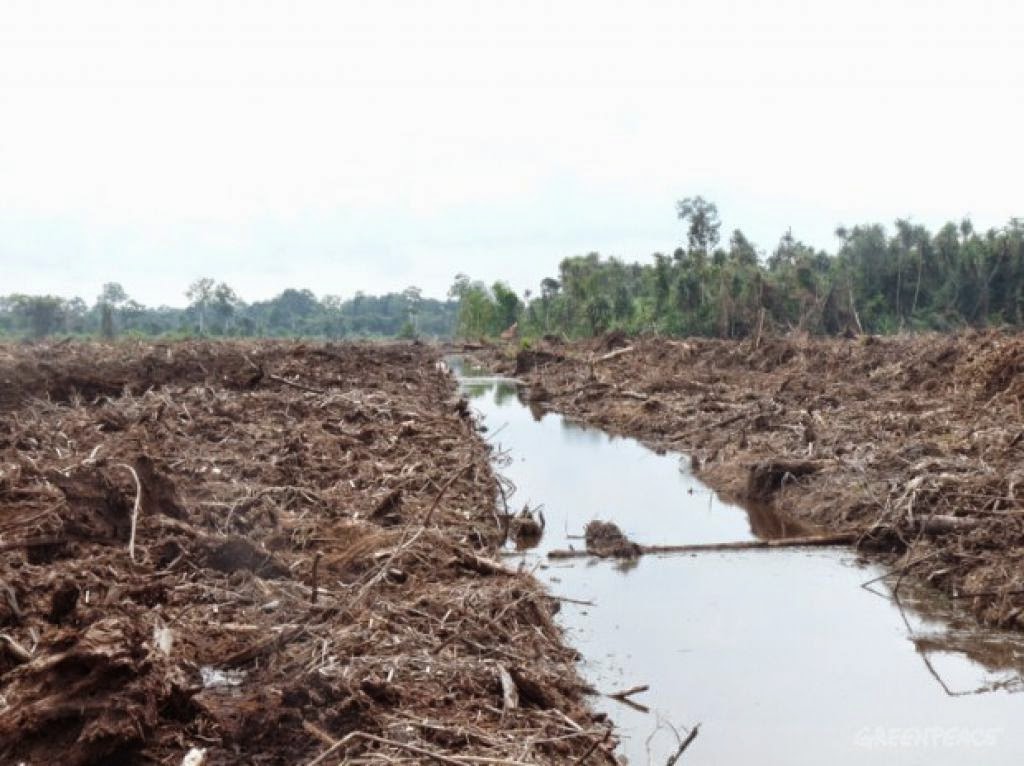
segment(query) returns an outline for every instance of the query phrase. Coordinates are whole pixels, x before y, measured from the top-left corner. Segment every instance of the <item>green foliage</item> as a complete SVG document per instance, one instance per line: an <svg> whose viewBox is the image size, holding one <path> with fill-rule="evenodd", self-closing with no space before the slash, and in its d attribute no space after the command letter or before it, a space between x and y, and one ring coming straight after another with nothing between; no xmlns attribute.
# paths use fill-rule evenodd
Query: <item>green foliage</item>
<svg viewBox="0 0 1024 766"><path fill-rule="evenodd" d="M490 332L494 323L493 319L496 308L485 286L481 282L469 286L459 297L459 308L457 330L458 335L462 337L482 336Z"/></svg>
<svg viewBox="0 0 1024 766"><path fill-rule="evenodd" d="M348 300L329 295L319 299L309 290L287 289L271 300L246 304L228 284L207 278L195 281L187 292L191 304L186 308L147 307L129 298L119 284L107 284L91 309L81 298L66 300L52 296L0 295L0 336L36 338L59 334L142 337L190 338L199 335L211 337L303 337L324 338L423 337L442 338L453 337L458 302L422 298L418 287L380 296L368 296L359 292Z"/></svg>
<svg viewBox="0 0 1024 766"><path fill-rule="evenodd" d="M492 314L492 329L500 332L509 328L518 321L522 307L522 303L514 291L505 283L499 281L492 284L491 291L494 302L494 308Z"/></svg>
<svg viewBox="0 0 1024 766"><path fill-rule="evenodd" d="M689 251L693 253L700 253L705 259L718 243L721 224L716 204L704 200L700 195L677 202L677 217L688 224L687 236Z"/></svg>
<svg viewBox="0 0 1024 766"><path fill-rule="evenodd" d="M406 320L403 324L398 333L398 337L402 339L411 340L415 339L417 335L415 327L411 320Z"/></svg>
<svg viewBox="0 0 1024 766"><path fill-rule="evenodd" d="M287 289L271 300L246 303L226 283L203 277L187 288L188 308L147 307L131 299L119 283L107 283L92 308L80 299L15 294L0 297L0 336L39 338L54 334L189 337L195 335L339 338L350 337L495 337L515 327L520 339L533 339L552 334L569 338L590 336L611 330L741 338L766 329L795 329L822 334L855 331L883 333L905 330L950 330L967 325L1024 324L1024 218L1012 218L1005 227L978 233L969 219L948 223L935 232L899 218L891 231L876 223L837 228L838 248L832 253L816 250L787 231L769 254L763 253L737 228L720 247L721 223L716 205L698 196L677 202L676 213L685 226L685 247L653 255L648 263L631 263L593 253L563 258L556 275L541 279L537 295L519 295L502 280L489 284L458 273L445 301L423 298L418 287L374 297L359 292L347 300L331 294L318 299L310 290Z"/></svg>
<svg viewBox="0 0 1024 766"><path fill-rule="evenodd" d="M671 257L656 252L648 264L630 263L592 253L562 260L557 278L542 279L540 295L523 308L520 330L530 337L552 332L583 338L609 329L741 338L763 329L798 329L821 334L854 331L889 333L904 330L947 330L966 325L1024 324L1024 219L1014 218L1005 227L978 234L969 220L947 224L934 234L908 220L898 219L891 233L877 223L837 229L838 249L832 254L808 246L787 230L771 254L761 254L739 229L733 231L726 247L718 247L720 224L717 207L699 196L678 202L677 215L686 225L686 246L677 248Z"/></svg>

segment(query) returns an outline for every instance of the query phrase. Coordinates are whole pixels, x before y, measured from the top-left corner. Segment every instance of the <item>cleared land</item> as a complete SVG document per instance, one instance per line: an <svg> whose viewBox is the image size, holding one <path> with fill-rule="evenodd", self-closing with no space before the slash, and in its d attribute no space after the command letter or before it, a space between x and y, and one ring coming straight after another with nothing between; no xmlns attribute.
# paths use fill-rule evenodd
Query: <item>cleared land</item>
<svg viewBox="0 0 1024 766"><path fill-rule="evenodd" d="M529 575L509 572L491 558L503 538L489 451L433 350L417 345L306 345L290 343L0 346L0 762L36 764L179 763L192 748L206 749L206 764L401 763L432 761L457 764L612 763L606 725L587 710L574 659L551 618L556 606Z"/></svg>
<svg viewBox="0 0 1024 766"><path fill-rule="evenodd" d="M985 624L1024 628L1024 472L1020 464L1024 453L1024 337L991 332L948 336L863 337L852 339L814 339L803 336L744 341L631 339L615 334L587 343L564 344L552 338L518 354L495 348L473 350L482 360L529 383L531 406L562 412L581 421L691 455L693 470L726 498L749 504L771 504L785 516L821 532L854 532L859 547L889 560L896 575L930 583L963 603ZM778 530L754 530L771 537ZM648 544L686 542L644 540Z"/></svg>

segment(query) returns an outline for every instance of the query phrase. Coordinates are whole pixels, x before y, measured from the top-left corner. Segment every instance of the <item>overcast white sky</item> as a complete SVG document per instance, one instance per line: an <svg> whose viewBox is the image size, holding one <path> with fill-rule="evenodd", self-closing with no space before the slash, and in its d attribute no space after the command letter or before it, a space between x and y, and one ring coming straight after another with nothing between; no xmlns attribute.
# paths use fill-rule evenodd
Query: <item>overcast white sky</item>
<svg viewBox="0 0 1024 766"><path fill-rule="evenodd" d="M675 199L698 193L717 201L726 230L739 226L765 250L790 226L798 237L832 249L834 226L906 216L930 225L970 214L981 229L1024 213L1024 12L1018 2L644 1L216 2L53 2L0 0L0 292L48 292L94 299L103 281L116 280L143 303L183 304L186 284L204 274L226 281L248 300L270 297L289 285L344 296L421 286L428 295L443 296L456 271L532 289L566 256L595 250L633 260L676 246L684 236L673 210Z"/></svg>

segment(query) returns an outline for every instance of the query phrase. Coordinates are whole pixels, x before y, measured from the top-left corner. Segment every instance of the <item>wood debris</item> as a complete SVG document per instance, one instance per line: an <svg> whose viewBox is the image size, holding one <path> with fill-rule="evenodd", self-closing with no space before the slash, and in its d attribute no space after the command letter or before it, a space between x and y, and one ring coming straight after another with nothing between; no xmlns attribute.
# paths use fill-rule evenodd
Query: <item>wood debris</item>
<svg viewBox="0 0 1024 766"><path fill-rule="evenodd" d="M571 651L551 618L556 605L529 575L507 571L495 558L505 531L495 522L496 482L490 466L491 449L475 432L467 409L451 405L457 389L430 348L418 345L225 342L29 345L0 347L0 763L278 764L432 760L453 763L613 763L611 742L588 708Z"/></svg>

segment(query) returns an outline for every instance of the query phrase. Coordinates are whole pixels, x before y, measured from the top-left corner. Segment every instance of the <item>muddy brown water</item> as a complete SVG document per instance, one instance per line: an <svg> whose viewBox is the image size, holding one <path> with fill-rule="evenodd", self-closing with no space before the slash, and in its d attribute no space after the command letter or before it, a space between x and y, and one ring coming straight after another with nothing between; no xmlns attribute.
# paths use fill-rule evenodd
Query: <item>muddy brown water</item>
<svg viewBox="0 0 1024 766"><path fill-rule="evenodd" d="M863 585L885 573L879 565L861 563L850 549L743 551L645 557L630 564L584 559L555 563L544 558L549 549L585 546L579 537L588 521L599 518L616 522L632 540L648 544L726 542L789 534L800 531L765 509L748 510L722 502L688 471L688 461L680 455L659 455L635 440L616 437L528 407L514 381L488 377L452 358L463 389L488 431L483 435L501 451L497 468L516 488L508 503L513 511L540 506L547 524L538 546L510 559L532 569L555 596L593 604L563 602L560 617L570 643L582 653L581 671L590 683L605 694L646 683L650 690L632 697L644 710L600 696L593 703L612 718L622 741L619 752L632 764L664 764L688 726L700 722L700 732L679 763L692 764L966 764L1020 764L1024 755L1024 697L1020 671L1024 664L1024 641L1019 635L979 628L952 602L929 590L900 585L898 602L889 582Z"/></svg>

